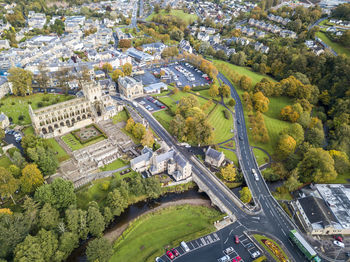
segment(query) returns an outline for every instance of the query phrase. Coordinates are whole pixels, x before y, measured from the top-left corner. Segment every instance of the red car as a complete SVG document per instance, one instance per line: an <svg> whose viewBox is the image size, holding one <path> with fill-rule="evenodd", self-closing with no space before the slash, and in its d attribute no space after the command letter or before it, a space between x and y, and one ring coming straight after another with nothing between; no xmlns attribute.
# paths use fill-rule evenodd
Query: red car
<svg viewBox="0 0 350 262"><path fill-rule="evenodd" d="M166 107L163 105L159 108L164 109Z"/></svg>
<svg viewBox="0 0 350 262"><path fill-rule="evenodd" d="M243 259L239 256L238 256L234 258L236 259L235 260L238 262L239 262Z"/></svg>
<svg viewBox="0 0 350 262"><path fill-rule="evenodd" d="M340 236L334 236L334 239L339 241L342 242L343 242L343 238Z"/></svg>
<svg viewBox="0 0 350 262"><path fill-rule="evenodd" d="M167 256L171 259L174 259L174 255L169 251L166 252Z"/></svg>
<svg viewBox="0 0 350 262"><path fill-rule="evenodd" d="M171 252L177 257L180 255L178 251L177 250L173 248L172 250L171 248Z"/></svg>
<svg viewBox="0 0 350 262"><path fill-rule="evenodd" d="M236 234L234 237L234 240L237 245L238 243L239 245L239 238Z"/></svg>

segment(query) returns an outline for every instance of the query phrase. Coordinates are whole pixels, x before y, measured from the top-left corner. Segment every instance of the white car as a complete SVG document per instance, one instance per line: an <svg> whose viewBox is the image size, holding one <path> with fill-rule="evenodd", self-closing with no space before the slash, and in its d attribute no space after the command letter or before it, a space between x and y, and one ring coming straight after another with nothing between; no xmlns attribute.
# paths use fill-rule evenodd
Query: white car
<svg viewBox="0 0 350 262"><path fill-rule="evenodd" d="M334 245L341 247L342 248L344 248L345 247L344 243L343 243L339 241L335 240L333 241Z"/></svg>
<svg viewBox="0 0 350 262"><path fill-rule="evenodd" d="M227 256L228 255L232 253L233 251L234 253L234 251L233 247L229 247L225 249L224 252Z"/></svg>
<svg viewBox="0 0 350 262"><path fill-rule="evenodd" d="M251 256L252 258L256 258L260 256L260 252L258 251L256 251L252 253Z"/></svg>

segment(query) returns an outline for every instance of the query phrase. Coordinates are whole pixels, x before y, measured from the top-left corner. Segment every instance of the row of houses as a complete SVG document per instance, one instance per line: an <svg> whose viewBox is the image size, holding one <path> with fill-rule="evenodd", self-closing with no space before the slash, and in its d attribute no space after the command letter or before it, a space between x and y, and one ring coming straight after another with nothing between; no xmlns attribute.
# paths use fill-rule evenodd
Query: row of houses
<svg viewBox="0 0 350 262"><path fill-rule="evenodd" d="M292 38L296 38L297 36L298 35L294 32L290 30L285 30L280 27L276 25L270 24L263 21L258 20L251 18L250 18L248 22L249 25L256 27L262 30L270 32L276 34L280 34L280 36L285 38L287 37ZM242 29L242 26L237 26L236 29Z"/></svg>
<svg viewBox="0 0 350 262"><path fill-rule="evenodd" d="M284 26L288 24L288 23L292 21L288 18L284 18L280 16L272 14L271 12L267 17L267 19L268 19L277 23L280 23L284 25Z"/></svg>
<svg viewBox="0 0 350 262"><path fill-rule="evenodd" d="M233 37L229 39L225 39L226 44L230 45L235 44L245 46L249 45L253 46L255 50L266 54L267 53L269 52L269 47L265 45L260 42L253 42L247 38L241 37Z"/></svg>

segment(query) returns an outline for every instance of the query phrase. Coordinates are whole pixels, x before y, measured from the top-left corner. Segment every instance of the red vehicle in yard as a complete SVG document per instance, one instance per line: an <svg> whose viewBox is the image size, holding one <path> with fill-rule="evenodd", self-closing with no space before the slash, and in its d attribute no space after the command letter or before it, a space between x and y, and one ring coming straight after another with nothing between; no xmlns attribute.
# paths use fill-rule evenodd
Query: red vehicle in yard
<svg viewBox="0 0 350 262"><path fill-rule="evenodd" d="M171 251L167 251L166 254L170 259L174 259L174 256Z"/></svg>
<svg viewBox="0 0 350 262"><path fill-rule="evenodd" d="M239 238L236 234L234 237L234 242L237 244L239 244Z"/></svg>
<svg viewBox="0 0 350 262"><path fill-rule="evenodd" d="M178 257L180 255L178 251L177 250L173 248L172 250L171 248L171 252L176 256L174 257Z"/></svg>

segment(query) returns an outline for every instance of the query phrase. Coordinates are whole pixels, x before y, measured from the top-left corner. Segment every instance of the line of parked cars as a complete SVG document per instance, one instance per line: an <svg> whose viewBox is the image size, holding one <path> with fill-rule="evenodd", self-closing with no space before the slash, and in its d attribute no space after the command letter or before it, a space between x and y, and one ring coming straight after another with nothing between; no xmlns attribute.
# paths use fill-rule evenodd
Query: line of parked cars
<svg viewBox="0 0 350 262"><path fill-rule="evenodd" d="M15 137L15 141L18 143L22 140L22 136L20 132L13 130L7 130L9 129L5 130L5 134L13 135Z"/></svg>

